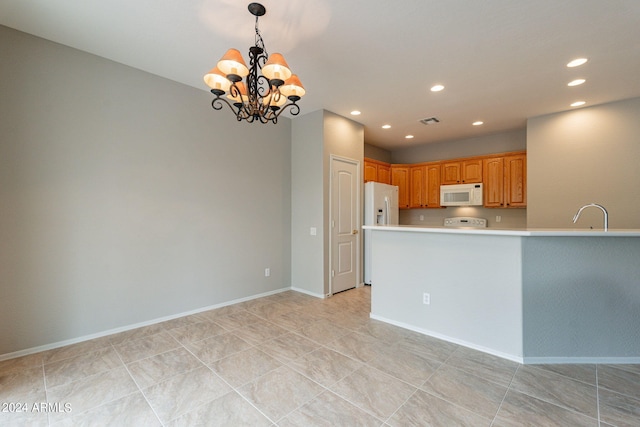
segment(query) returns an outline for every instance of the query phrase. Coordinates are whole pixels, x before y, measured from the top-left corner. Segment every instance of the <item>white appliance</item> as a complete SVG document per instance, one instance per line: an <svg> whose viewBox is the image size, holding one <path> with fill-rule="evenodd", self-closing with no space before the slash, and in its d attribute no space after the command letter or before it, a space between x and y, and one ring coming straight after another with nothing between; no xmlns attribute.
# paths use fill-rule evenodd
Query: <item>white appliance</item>
<svg viewBox="0 0 640 427"><path fill-rule="evenodd" d="M398 187L376 182L367 182L364 186L364 225L398 225L399 221L398 192ZM371 285L371 230L364 230L364 283Z"/></svg>
<svg viewBox="0 0 640 427"><path fill-rule="evenodd" d="M444 227L469 228L487 228L487 220L483 218L465 217L452 217L450 218L445 218L444 223Z"/></svg>
<svg viewBox="0 0 640 427"><path fill-rule="evenodd" d="M440 190L440 202L441 206L483 206L483 183L474 183L472 184L441 185Z"/></svg>

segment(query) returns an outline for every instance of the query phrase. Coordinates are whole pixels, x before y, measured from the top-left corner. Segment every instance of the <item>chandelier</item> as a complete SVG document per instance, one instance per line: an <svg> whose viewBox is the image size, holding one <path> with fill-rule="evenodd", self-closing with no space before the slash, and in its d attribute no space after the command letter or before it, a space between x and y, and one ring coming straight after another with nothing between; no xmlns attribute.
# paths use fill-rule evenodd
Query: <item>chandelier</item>
<svg viewBox="0 0 640 427"><path fill-rule="evenodd" d="M251 3L248 7L249 12L256 17L255 26L255 45L249 48L249 67L247 67L241 54L237 49L230 48L211 71L204 76L204 80L215 97L211 104L214 110L221 110L224 104L228 105L234 113L238 121L246 120L247 122L276 123L280 115L288 109L291 115L299 115L300 109L297 103L306 92L297 76L291 72L283 56L278 53L268 54L258 27L258 19L266 13L265 7L258 3ZM246 76L246 84L242 81Z"/></svg>

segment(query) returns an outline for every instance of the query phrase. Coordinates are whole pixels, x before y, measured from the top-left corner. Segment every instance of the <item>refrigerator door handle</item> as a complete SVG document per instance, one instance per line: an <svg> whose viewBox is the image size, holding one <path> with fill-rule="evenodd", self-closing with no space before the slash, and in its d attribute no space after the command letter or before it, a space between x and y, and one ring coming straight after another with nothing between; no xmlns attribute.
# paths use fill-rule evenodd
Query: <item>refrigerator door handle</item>
<svg viewBox="0 0 640 427"><path fill-rule="evenodd" d="M389 198L385 196L384 200L385 202L385 211L386 209L385 216L385 225L389 225L390 223L389 214L390 216L390 209Z"/></svg>

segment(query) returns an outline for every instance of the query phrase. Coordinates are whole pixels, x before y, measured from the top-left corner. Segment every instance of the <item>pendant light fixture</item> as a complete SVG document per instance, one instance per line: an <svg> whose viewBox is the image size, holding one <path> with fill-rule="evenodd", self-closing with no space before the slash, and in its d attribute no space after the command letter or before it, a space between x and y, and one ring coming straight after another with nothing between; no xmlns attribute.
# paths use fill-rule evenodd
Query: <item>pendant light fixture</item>
<svg viewBox="0 0 640 427"><path fill-rule="evenodd" d="M278 117L288 108L291 115L299 115L300 109L297 103L306 92L297 75L292 73L284 57L278 53L268 54L258 27L258 19L266 13L265 7L258 3L251 3L248 7L249 12L256 17L255 26L255 45L249 48L249 68L246 64L240 52L236 49L231 48L223 56L214 68L204 76L204 80L215 96L211 105L216 110L223 109L223 104L227 104L235 114L238 121L246 120L248 122L277 123ZM241 80L246 77L246 83Z"/></svg>

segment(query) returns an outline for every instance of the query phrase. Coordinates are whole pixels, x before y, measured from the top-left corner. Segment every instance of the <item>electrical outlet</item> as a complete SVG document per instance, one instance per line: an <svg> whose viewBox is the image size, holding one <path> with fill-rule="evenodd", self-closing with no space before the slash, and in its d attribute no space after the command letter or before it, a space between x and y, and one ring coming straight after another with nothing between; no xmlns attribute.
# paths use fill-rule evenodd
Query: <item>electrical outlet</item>
<svg viewBox="0 0 640 427"><path fill-rule="evenodd" d="M269 277L270 275L270 268L265 268L265 269L264 273L265 277Z"/></svg>
<svg viewBox="0 0 640 427"><path fill-rule="evenodd" d="M496 217L496 222L499 223L501 222L501 217L502 216L498 215Z"/></svg>
<svg viewBox="0 0 640 427"><path fill-rule="evenodd" d="M317 228L315 227L310 227L310 235L314 236L317 235Z"/></svg>
<svg viewBox="0 0 640 427"><path fill-rule="evenodd" d="M420 221L423 221L424 219L424 215L420 215L419 217Z"/></svg>
<svg viewBox="0 0 640 427"><path fill-rule="evenodd" d="M430 294L428 293L423 293L423 304L428 305L430 305Z"/></svg>

